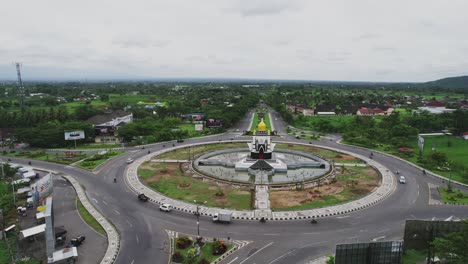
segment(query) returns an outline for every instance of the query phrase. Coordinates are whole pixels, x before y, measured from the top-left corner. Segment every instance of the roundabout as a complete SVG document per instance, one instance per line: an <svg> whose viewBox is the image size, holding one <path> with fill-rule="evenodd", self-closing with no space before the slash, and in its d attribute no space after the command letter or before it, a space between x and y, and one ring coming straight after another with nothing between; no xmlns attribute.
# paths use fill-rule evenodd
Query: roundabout
<svg viewBox="0 0 468 264"><path fill-rule="evenodd" d="M234 161L255 164L260 160L244 160L248 154L248 150L240 148L229 148L229 146L238 146L245 142L220 141L208 143L194 144L166 149L141 158L132 163L127 171L126 178L129 186L137 194L143 193L153 202L159 204L170 204L177 210L189 213L196 213L197 207L201 215L212 216L227 208L232 210L233 219L250 220L258 220L263 217L270 220L295 220L324 217L348 213L368 207L375 204L389 196L394 191L396 184L393 175L388 169L374 160L348 152L332 148L320 147L320 151L338 152L337 156L343 158L343 155L356 158L357 163L341 163L334 167L335 162L304 152L284 149L278 150L277 156L289 163L298 160L306 168L291 166L286 173L273 170L268 171L251 169L236 171L236 165ZM354 200L340 203L330 206L300 210L293 208L272 208L270 204L269 193L305 191L311 193L311 198L318 195L312 191L322 186L322 193L331 188L337 181L337 170L341 174L343 170L357 171L362 168L372 168L378 176L378 184L373 185L364 196ZM233 189L239 193L249 194L250 189L253 193L256 203L252 202L250 208L243 206L243 210L236 209L240 207L225 205L217 206L210 200L218 198L214 196L206 198L210 202L209 206L192 204L192 200L204 200L189 191L184 192L184 196L173 197L172 192L161 193L156 191L160 182L151 184L152 180L162 178L161 173L174 174L182 173L190 179L185 180L180 178L175 188L188 190L199 183L191 183L194 179L207 185L206 190L216 190L215 195L221 193L220 197L228 194L225 188ZM153 168L165 168L154 171L151 178L139 177L139 167L151 168L149 164L153 164ZM299 144L295 142L282 142L281 146L289 146L294 149L299 147L305 149L314 148L308 144ZM190 156L194 153L194 159L169 159L176 157L182 157L183 153ZM201 152L198 148L212 145L206 153ZM283 181L274 181L278 175ZM287 200L291 198L285 197L281 200ZM277 157L275 152L272 157Z"/></svg>
<svg viewBox="0 0 468 264"><path fill-rule="evenodd" d="M202 145L206 153L217 151L214 146L220 143L225 145L233 144L232 148L244 148L251 139L236 134L235 130L245 130L250 120L247 116L244 123L224 134L203 138L193 138L170 149L166 149L168 142L146 146L145 150L138 148L128 149L126 154L110 160L94 173L67 166L40 161L36 161L35 165L72 176L83 186L85 194L90 204L115 226L121 242L114 263L167 263L169 258L167 229L186 234L197 234L197 219L199 220L201 236L246 241L251 242L226 259L224 263L238 264L267 263L306 263L319 257L333 254L336 244L402 239L405 219L445 219L451 216L468 217L467 206L429 204L431 193L428 185L444 185L442 180L429 174L423 176L420 169L399 159L376 152L373 159L369 159L369 150L361 148L339 144L327 138L313 141L313 147L321 148L312 153L329 161L339 153L342 157L340 161L329 162L336 168L341 168L347 154L361 160L370 167L375 168L380 176L380 184L369 194L353 201L332 206L302 210L296 209L279 211L274 204L274 195L269 196L272 201L270 210L249 209L230 209L233 213L233 222L230 226L213 224L210 216L219 212L222 207L195 204L190 202L172 198L156 191L145 183L138 176L138 169L145 164L157 164L164 160L176 166L176 172L182 163L194 162L194 157L202 154L195 151ZM274 138L276 151L292 145L294 151L304 152L311 144L286 135L284 131L285 127L279 118L274 120L279 136ZM390 172L398 170L407 177L407 184L397 184L397 177ZM169 203L177 209L169 213L159 211L160 203ZM269 221L262 223L258 221L245 221L259 219L262 212L268 214ZM143 203L136 197L141 193L145 193L151 202ZM211 179L201 177L201 182L219 184ZM359 166L344 166L348 169L359 172ZM14 158L13 162L26 164L27 160ZM318 218L318 224L310 225L312 218ZM136 160L130 164L125 163L128 157ZM201 215L198 219L194 215L198 208ZM190 166L185 167L181 165L183 171L188 170ZM330 150L331 155L319 150ZM169 156L175 150L177 156ZM239 190L238 186L232 184L234 189ZM117 182L113 184L113 178L117 178ZM320 191L326 188L321 184ZM462 190L467 191L465 187L459 186ZM267 188L275 189L273 184ZM152 150L149 156L147 150Z"/></svg>

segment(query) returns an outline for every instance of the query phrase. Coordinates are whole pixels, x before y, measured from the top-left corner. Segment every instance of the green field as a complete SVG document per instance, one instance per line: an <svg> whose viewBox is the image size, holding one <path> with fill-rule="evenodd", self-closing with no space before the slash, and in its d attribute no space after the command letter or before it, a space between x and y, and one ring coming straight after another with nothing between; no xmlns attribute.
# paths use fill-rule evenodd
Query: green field
<svg viewBox="0 0 468 264"><path fill-rule="evenodd" d="M425 136L424 150L422 155L426 159L431 153L433 148L437 151L441 152L446 154L448 160L451 165L451 172L442 168L427 168L436 173L444 176L448 178L452 176L452 180L468 183L468 177L462 177L468 173L466 170L468 170L468 140L465 140L451 136ZM413 147L417 153L418 147L417 139L414 139L413 143ZM410 162L416 163L418 154L415 154L414 157L409 158Z"/></svg>
<svg viewBox="0 0 468 264"><path fill-rule="evenodd" d="M419 251L411 249L412 250L407 250L403 256L403 264L410 264L423 263L427 256L427 253L423 251Z"/></svg>
<svg viewBox="0 0 468 264"><path fill-rule="evenodd" d="M221 256L217 255L212 255L213 249L212 242L206 242L200 249L200 256L197 257L197 260L205 259L209 261L209 263L211 263ZM188 263L186 257L187 254L190 249L193 248L193 245L185 249L178 249L176 245L176 239L174 239L174 251L176 252L180 252L184 259L181 263ZM227 245L227 251L229 251L232 247L233 246L229 244L225 244ZM197 263L199 262L195 262L193 263Z"/></svg>
<svg viewBox="0 0 468 264"><path fill-rule="evenodd" d="M251 129L249 130L253 131L257 129L257 126L260 121L261 121L258 117L257 113L255 113L254 116ZM267 131L272 131L271 129L271 125L269 115L269 113L267 112L264 117L264 121L267 126Z"/></svg>
<svg viewBox="0 0 468 264"><path fill-rule="evenodd" d="M95 159L93 157L98 155L95 155L94 155L76 164L76 167L92 171L100 165L104 163L108 160L123 153L124 152L109 152L103 155L99 155L99 156L103 156L101 158L93 160ZM94 159L92 160L88 160L89 158Z"/></svg>

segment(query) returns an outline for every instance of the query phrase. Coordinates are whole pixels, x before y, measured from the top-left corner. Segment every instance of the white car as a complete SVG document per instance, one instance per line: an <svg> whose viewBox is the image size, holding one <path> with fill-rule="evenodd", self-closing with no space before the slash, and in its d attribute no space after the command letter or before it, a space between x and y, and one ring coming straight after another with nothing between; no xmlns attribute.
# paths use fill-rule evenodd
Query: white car
<svg viewBox="0 0 468 264"><path fill-rule="evenodd" d="M132 163L134 160L135 159L129 158L128 158L126 162L128 164Z"/></svg>
<svg viewBox="0 0 468 264"><path fill-rule="evenodd" d="M171 205L167 204L161 204L159 208L161 211L170 212L173 208Z"/></svg>
<svg viewBox="0 0 468 264"><path fill-rule="evenodd" d="M405 184L406 182L406 180L404 176L400 176L399 178L399 182L402 184Z"/></svg>

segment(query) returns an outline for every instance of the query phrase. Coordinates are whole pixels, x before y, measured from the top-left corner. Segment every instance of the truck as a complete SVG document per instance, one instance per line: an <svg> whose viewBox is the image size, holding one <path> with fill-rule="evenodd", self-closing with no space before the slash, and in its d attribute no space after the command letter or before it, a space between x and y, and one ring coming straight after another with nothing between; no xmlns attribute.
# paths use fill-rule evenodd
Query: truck
<svg viewBox="0 0 468 264"><path fill-rule="evenodd" d="M221 212L214 214L212 220L214 221L212 222L226 223L230 223L231 221L232 216L232 212L228 211L221 211Z"/></svg>

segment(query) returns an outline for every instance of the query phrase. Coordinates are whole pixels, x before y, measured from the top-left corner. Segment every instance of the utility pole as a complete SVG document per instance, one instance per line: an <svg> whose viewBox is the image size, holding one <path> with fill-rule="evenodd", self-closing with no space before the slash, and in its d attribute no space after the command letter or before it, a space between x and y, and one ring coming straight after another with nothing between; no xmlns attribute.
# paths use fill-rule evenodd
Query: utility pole
<svg viewBox="0 0 468 264"><path fill-rule="evenodd" d="M23 83L21 77L21 73L20 69L21 67L21 63L19 62L17 62L15 63L16 67L18 82L18 92L20 108L24 106L24 97L25 93Z"/></svg>

